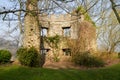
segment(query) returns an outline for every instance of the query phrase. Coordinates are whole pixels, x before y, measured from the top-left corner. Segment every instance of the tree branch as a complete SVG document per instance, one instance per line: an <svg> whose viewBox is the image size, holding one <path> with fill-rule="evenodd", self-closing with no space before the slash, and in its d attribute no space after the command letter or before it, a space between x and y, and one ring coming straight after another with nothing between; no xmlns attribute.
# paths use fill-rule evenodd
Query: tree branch
<svg viewBox="0 0 120 80"><path fill-rule="evenodd" d="M120 6L120 4L118 4L113 7L117 7Z"/></svg>
<svg viewBox="0 0 120 80"><path fill-rule="evenodd" d="M98 3L99 0L97 1L91 6L83 13L81 14L85 14L87 12Z"/></svg>
<svg viewBox="0 0 120 80"><path fill-rule="evenodd" d="M118 21L120 24L120 17L115 7L116 4L115 4L113 0L110 0L112 6L112 10L113 10Z"/></svg>
<svg viewBox="0 0 120 80"><path fill-rule="evenodd" d="M4 11L0 12L0 14L4 14L13 13L21 11L26 12L26 10L21 9L19 10L12 10Z"/></svg>

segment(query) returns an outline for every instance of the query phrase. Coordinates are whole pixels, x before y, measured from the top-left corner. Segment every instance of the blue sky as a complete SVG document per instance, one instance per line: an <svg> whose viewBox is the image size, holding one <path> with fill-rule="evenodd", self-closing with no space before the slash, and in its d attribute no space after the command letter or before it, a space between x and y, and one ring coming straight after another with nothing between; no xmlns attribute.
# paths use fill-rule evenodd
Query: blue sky
<svg viewBox="0 0 120 80"><path fill-rule="evenodd" d="M8 26L9 23L9 21L3 21L2 18L4 15L0 15L0 35L2 37L2 36L6 35L6 36L10 34L7 34L7 32L17 26L18 21L11 21L10 25L11 24L11 27ZM1 9L4 10L3 7L5 7L6 10L12 9L15 4L15 3L13 4L13 2L10 2L10 0L0 0L0 11L1 11ZM10 35L15 36L19 34L18 31L16 31ZM1 16L2 16L2 17ZM7 34L7 35L6 34Z"/></svg>
<svg viewBox="0 0 120 80"><path fill-rule="evenodd" d="M0 0L0 7L5 7L10 9L12 6L13 5L11 1L10 3L10 0Z"/></svg>

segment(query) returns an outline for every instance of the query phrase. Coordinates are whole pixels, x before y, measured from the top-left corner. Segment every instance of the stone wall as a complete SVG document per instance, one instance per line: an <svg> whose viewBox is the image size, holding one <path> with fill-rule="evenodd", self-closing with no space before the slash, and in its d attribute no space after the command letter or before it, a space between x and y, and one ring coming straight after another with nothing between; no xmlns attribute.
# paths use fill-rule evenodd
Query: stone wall
<svg viewBox="0 0 120 80"><path fill-rule="evenodd" d="M84 37L85 45L87 45L84 50L86 51L92 49L92 50L96 50L96 32L95 28L91 28L89 27L93 27L90 22L90 25L89 22L86 22L87 25L83 24L85 25L80 25L84 23L85 23L84 18L84 16L82 15L79 17L78 17L74 15L71 16L70 14L64 14L62 15L47 15L49 16L44 15L40 15L39 20L40 18L40 22L43 28L44 27L48 28L48 36L47 34L48 38L50 36L55 36L56 34L61 36L61 38L62 36L61 41L59 45L59 49L58 53L60 54L59 58L65 57L64 52L63 54L63 49L67 49L70 47L66 44L68 44L67 41L67 39L63 37L63 27L70 27L70 35L69 39L77 40L80 36ZM46 56L48 57L46 58L53 56L52 53L52 48L51 48L47 45L43 46L46 48L49 48L50 49ZM86 31L85 29L87 29L87 33ZM83 44L79 43L77 44L81 44L81 45ZM89 29L91 30L88 30Z"/></svg>
<svg viewBox="0 0 120 80"><path fill-rule="evenodd" d="M74 28L76 27L72 25L75 24L77 20L77 17L76 16L72 16L69 14L65 14L63 15L50 15L48 16L42 15L41 14L39 18L42 26L45 27L49 28L48 29L48 36L53 36L57 34L62 36L63 34L63 29L61 28L66 27L71 27L71 38L77 38L76 34L77 36L76 31L77 33L77 28Z"/></svg>

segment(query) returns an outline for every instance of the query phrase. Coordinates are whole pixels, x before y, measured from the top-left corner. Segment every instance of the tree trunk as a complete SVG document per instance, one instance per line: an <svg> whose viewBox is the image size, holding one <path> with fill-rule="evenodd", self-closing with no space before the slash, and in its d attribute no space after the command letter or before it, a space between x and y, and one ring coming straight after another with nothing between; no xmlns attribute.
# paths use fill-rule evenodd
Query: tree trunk
<svg viewBox="0 0 120 80"><path fill-rule="evenodd" d="M23 46L28 48L33 47L35 47L39 52L40 50L40 29L38 15L38 7L37 6L38 0L27 0L26 7L26 11L27 11L25 16L24 25L24 38L23 43L24 41Z"/></svg>

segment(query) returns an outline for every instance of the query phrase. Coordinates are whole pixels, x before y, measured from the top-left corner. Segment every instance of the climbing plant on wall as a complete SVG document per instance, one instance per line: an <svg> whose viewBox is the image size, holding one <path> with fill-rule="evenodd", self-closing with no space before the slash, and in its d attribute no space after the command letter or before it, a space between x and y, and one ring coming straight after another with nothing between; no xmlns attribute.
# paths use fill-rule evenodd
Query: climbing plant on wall
<svg viewBox="0 0 120 80"><path fill-rule="evenodd" d="M92 20L90 16L86 10L85 10L83 6L78 6L75 11L75 13L79 16L80 15L84 15L84 20L91 22L95 27L95 24Z"/></svg>
<svg viewBox="0 0 120 80"><path fill-rule="evenodd" d="M59 50L60 36L58 35L54 35L56 36L46 37L45 40L47 43L52 49L53 57L52 56L53 61L58 62L60 60L59 55Z"/></svg>

